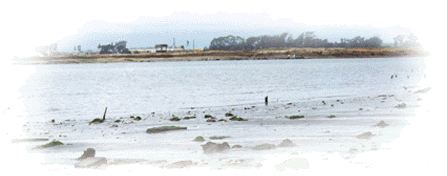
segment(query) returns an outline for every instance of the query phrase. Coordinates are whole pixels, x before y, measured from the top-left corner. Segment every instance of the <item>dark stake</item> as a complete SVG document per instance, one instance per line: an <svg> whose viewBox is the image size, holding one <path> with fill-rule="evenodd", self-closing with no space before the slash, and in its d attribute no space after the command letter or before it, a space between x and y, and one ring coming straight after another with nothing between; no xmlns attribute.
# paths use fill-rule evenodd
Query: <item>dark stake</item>
<svg viewBox="0 0 447 176"><path fill-rule="evenodd" d="M103 117L103 121L105 121L106 111L107 111L107 107L106 106L105 111Z"/></svg>
<svg viewBox="0 0 447 176"><path fill-rule="evenodd" d="M266 96L265 99L265 105L268 105L268 96Z"/></svg>

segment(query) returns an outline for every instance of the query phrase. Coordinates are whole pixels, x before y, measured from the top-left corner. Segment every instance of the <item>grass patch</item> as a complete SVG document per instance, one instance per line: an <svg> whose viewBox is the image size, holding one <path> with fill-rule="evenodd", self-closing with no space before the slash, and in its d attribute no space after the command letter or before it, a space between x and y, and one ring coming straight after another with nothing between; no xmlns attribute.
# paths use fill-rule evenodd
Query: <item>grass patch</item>
<svg viewBox="0 0 447 176"><path fill-rule="evenodd" d="M93 123L103 123L104 121L104 120L100 118L96 118L90 122L89 121L89 125Z"/></svg>
<svg viewBox="0 0 447 176"><path fill-rule="evenodd" d="M65 145L61 142L56 140L53 140L53 141L46 144L35 147L35 149L46 148L52 147L60 145Z"/></svg>
<svg viewBox="0 0 447 176"><path fill-rule="evenodd" d="M178 117L174 115L173 114L171 119L168 120L173 121L178 121L182 120Z"/></svg>
<svg viewBox="0 0 447 176"><path fill-rule="evenodd" d="M203 136L198 136L192 141L199 142L204 142L205 140Z"/></svg>
<svg viewBox="0 0 447 176"><path fill-rule="evenodd" d="M222 122L227 122L227 120L225 119L220 119L217 121Z"/></svg>
<svg viewBox="0 0 447 176"><path fill-rule="evenodd" d="M120 123L122 121L118 119L118 120L113 121L116 123Z"/></svg>
<svg viewBox="0 0 447 176"><path fill-rule="evenodd" d="M137 121L141 120L143 119L139 116L138 116L133 119Z"/></svg>
<svg viewBox="0 0 447 176"><path fill-rule="evenodd" d="M186 120L192 119L195 119L197 117L195 116L189 116L182 118Z"/></svg>
<svg viewBox="0 0 447 176"><path fill-rule="evenodd" d="M231 117L229 120L234 121L247 121L249 120L236 116Z"/></svg>
<svg viewBox="0 0 447 176"><path fill-rule="evenodd" d="M333 115L330 115L326 117L330 118L335 118L337 116Z"/></svg>

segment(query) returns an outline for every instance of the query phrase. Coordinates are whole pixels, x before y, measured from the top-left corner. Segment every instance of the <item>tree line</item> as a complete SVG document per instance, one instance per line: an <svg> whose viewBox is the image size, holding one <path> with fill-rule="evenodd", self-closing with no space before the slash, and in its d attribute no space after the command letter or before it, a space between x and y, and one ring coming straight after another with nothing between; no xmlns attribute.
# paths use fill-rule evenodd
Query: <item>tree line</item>
<svg viewBox="0 0 447 176"><path fill-rule="evenodd" d="M131 53L128 48L126 48L127 41L120 41L113 44L113 43L105 45L98 44L98 47L96 48L100 49L100 54L112 54L116 53L131 54Z"/></svg>
<svg viewBox="0 0 447 176"><path fill-rule="evenodd" d="M209 48L211 50L252 50L268 48L275 47L298 47L321 48L335 48L333 47L342 48L381 48L383 41L378 37L374 37L367 39L363 37L359 36L351 39L343 38L340 39L340 42L330 42L326 39L322 39L318 38L313 32L305 32L300 35L296 38L293 38L292 34L286 32L279 35L275 35L271 36L269 35L255 36L245 39L239 36L235 36L231 35L223 37L214 38L211 42Z"/></svg>

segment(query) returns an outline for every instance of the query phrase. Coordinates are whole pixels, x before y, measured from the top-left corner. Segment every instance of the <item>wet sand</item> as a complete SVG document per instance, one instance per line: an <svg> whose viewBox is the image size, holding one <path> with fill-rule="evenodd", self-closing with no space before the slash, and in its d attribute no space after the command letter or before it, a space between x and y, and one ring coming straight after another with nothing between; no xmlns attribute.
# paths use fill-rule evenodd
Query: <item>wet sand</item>
<svg viewBox="0 0 447 176"><path fill-rule="evenodd" d="M286 171L283 173L330 173L334 171L342 171L346 173L361 173L365 172L378 173L384 169L400 169L407 168L409 163L424 167L427 161L412 157L411 161L401 157L403 154L402 145L408 145L408 135L404 139L406 129L412 129L411 119L420 118L421 113L417 113L422 107L424 99L431 92L425 93L416 92L424 88L419 87L405 90L395 95L367 95L360 97L310 99L287 102L270 101L267 106L263 103L217 107L192 107L176 112L149 112L138 121L131 117L115 117L111 114L107 115L105 122L89 125L89 121L72 119L52 122L36 122L23 124L24 135L19 136L9 135L10 140L20 138L46 138L63 142L63 145L42 149L31 149L48 141L10 143L10 147L27 150L25 156L37 159L38 163L24 162L29 164L38 165L38 169L47 174L74 173L119 173L146 174L150 172L160 172L176 174L195 173L230 173L244 171L251 173L271 173ZM74 165L79 161L75 159L80 157L87 148L95 148L97 157L105 157L108 163L94 169L75 169ZM243 148L234 148L222 153L205 154L201 146L209 141L218 143L227 142L230 146L239 145ZM145 133L147 128L170 125L187 127L187 130L170 131L156 134ZM263 150L252 150L255 146L267 143L277 146L285 139L291 140L296 146ZM226 119L228 122L206 122L205 114L210 114L218 119ZM231 121L224 115L229 112L249 121ZM181 118L194 115L196 119L169 121L173 114ZM304 118L290 120L287 116L304 114ZM210 136L230 136L220 140L211 140ZM205 142L192 141L198 136L204 136ZM382 120L388 126L377 126Z"/></svg>

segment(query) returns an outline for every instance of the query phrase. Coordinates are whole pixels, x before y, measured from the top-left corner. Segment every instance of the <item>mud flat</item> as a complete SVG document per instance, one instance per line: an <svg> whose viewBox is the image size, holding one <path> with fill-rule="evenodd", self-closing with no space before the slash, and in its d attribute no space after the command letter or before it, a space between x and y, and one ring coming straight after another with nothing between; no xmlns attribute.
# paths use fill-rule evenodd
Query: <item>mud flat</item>
<svg viewBox="0 0 447 176"><path fill-rule="evenodd" d="M26 134L28 138L41 138L60 141L65 144L36 150L31 149L46 143L43 141L28 142L26 148L30 154L42 154L46 156L40 161L45 172L52 171L56 173L116 173L147 174L148 168L152 172L177 173L229 173L236 172L240 169L255 173L262 173L266 172L319 173L330 170L351 172L367 170L372 173L386 168L403 167L409 162L393 154L395 150L393 142L400 139L400 133L410 125L408 119L418 118L416 111L428 93L414 93L404 92L398 95L366 95L362 97L346 98L329 98L288 102L272 102L267 105L241 105L204 108L196 108L183 112L172 112L181 117L195 114L196 118L183 118L178 121L170 121L171 116L163 116L162 112L148 113L139 120L109 116L104 123L89 125L89 120L71 120L58 123L48 122L27 123ZM78 159L88 147L96 151L95 157L101 159L100 165L90 169L79 169ZM161 126L180 126L184 128L167 132L148 134L147 129ZM224 150L205 151L203 146L213 144L209 142L216 142L216 145L224 145ZM226 113L231 111L233 115L246 119L246 121L230 121ZM227 121L206 122L211 116L220 119L226 119ZM385 165L388 160L403 161L392 166ZM220 140L210 141L214 136L224 136ZM204 141L193 141L197 136L202 136ZM13 148L25 143L10 143ZM305 117L295 119L287 117L298 115ZM382 158L376 157L390 152L392 154ZM402 103L407 105L403 108L395 108Z"/></svg>
<svg viewBox="0 0 447 176"><path fill-rule="evenodd" d="M431 54L421 48L382 48L378 49L374 48L271 48L269 49L250 51L213 51L195 52L187 51L183 52L163 53L135 54L106 54L102 55L96 54L81 55L75 54L67 54L55 56L21 58L13 61L14 64L68 64L72 63L76 64L83 63L104 63L127 62L149 62L172 61L204 61L227 60L260 60L283 59L305 59L328 58L375 58L398 57L406 57L427 56Z"/></svg>

